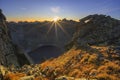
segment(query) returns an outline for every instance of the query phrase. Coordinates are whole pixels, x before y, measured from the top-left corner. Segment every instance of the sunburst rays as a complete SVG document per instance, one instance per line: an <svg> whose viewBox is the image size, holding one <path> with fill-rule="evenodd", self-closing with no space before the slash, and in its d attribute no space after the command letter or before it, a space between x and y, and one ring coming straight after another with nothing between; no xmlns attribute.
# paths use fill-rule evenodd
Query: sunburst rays
<svg viewBox="0 0 120 80"><path fill-rule="evenodd" d="M54 19L50 25L49 30L48 28L47 35L48 35L52 29L53 28L54 28L56 39L59 39L58 31L59 27L61 31L62 29L62 32L64 32L64 33L68 38L69 36L69 34L68 33L61 24L61 23L58 19L57 21L55 20L54 22Z"/></svg>

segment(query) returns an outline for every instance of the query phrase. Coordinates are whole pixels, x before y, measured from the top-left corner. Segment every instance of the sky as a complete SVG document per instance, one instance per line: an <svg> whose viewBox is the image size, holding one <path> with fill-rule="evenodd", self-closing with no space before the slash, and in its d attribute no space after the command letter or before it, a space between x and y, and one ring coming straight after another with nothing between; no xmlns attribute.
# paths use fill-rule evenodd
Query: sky
<svg viewBox="0 0 120 80"><path fill-rule="evenodd" d="M0 7L3 11L4 15L6 16L8 21L38 21L51 20L56 16L60 18L61 19L65 18L69 19L78 20L88 15L97 14L102 14L109 15L114 18L119 19L120 19L120 0L0 0Z"/></svg>

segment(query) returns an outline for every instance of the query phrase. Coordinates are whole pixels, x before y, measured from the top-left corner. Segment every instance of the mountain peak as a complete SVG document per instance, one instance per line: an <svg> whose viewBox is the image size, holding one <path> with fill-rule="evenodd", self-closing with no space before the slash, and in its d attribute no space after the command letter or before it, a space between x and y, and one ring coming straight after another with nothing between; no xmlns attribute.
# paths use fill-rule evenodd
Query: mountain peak
<svg viewBox="0 0 120 80"><path fill-rule="evenodd" d="M119 39L120 41L120 32L119 34L120 26L120 21L110 17L110 16L103 15L99 15L95 14L96 15L90 15L86 17L81 19L77 26L77 29L73 37L72 41L68 44L67 48L68 47L72 46L71 47L75 45L77 46L88 45L105 45L103 46L108 45L118 45L120 44Z"/></svg>

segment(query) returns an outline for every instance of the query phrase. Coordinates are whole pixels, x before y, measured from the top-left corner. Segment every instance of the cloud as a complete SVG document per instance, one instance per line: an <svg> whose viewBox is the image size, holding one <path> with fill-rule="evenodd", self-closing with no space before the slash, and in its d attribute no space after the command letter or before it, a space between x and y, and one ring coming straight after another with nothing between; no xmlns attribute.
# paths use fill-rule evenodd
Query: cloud
<svg viewBox="0 0 120 80"><path fill-rule="evenodd" d="M58 6L56 7L51 7L51 11L54 13L59 13L60 11L60 7Z"/></svg>
<svg viewBox="0 0 120 80"><path fill-rule="evenodd" d="M21 10L26 10L28 8L21 8Z"/></svg>

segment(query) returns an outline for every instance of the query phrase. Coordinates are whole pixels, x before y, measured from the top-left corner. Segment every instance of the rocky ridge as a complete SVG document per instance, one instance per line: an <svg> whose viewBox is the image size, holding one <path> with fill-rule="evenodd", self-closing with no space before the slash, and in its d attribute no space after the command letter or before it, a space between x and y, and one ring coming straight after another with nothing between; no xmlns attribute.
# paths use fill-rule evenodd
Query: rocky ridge
<svg viewBox="0 0 120 80"><path fill-rule="evenodd" d="M72 40L68 46L68 47L72 46L71 47L75 45L78 46L94 45L104 45L102 46L111 45L120 45L120 31L119 33L120 27L120 20L115 20L117 19L112 18L109 16L104 15L100 15L94 14L96 15L90 15L80 20L80 21L77 26L77 31L76 31Z"/></svg>

